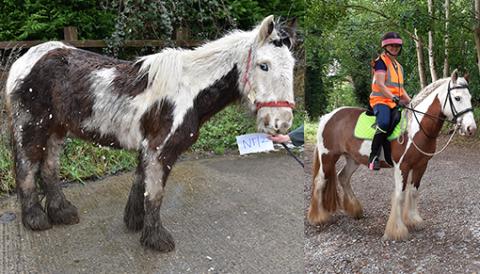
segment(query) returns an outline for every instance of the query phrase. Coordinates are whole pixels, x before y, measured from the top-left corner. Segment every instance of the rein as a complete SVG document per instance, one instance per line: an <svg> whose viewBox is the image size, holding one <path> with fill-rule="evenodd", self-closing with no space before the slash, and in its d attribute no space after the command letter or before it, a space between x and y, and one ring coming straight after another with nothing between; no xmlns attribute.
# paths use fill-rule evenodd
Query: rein
<svg viewBox="0 0 480 274"><path fill-rule="evenodd" d="M439 136L434 137L430 136L423 128L416 114L419 113L434 119L443 121L444 122L446 121L454 125L455 125L454 130L449 139L443 148L439 151L433 153L429 153L424 151L414 142L413 138L411 139L412 143L418 151L427 156L432 157L439 154L444 151L451 141L456 132L458 128L456 124L457 119L464 114L472 111L473 113L473 108L468 108L460 112L457 112L454 106L451 94L451 90L456 89L468 89L468 85L464 85L455 87L450 87L451 79L448 84L447 95L444 102L442 109L445 109L447 101L448 99L453 117L453 119L451 120L442 117L429 114L415 109L407 106L403 106L404 108L413 112L413 115L419 126L424 135L431 139L435 139Z"/></svg>

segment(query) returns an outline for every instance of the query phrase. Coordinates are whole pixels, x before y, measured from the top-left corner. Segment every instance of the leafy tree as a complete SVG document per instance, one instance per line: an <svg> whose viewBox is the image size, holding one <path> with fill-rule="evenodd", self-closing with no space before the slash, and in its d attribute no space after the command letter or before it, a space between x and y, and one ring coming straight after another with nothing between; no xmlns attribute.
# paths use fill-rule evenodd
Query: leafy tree
<svg viewBox="0 0 480 274"><path fill-rule="evenodd" d="M94 39L99 37L103 37L110 33L113 29L115 14L108 10L103 9L99 1L91 0L63 1L59 0L0 0L0 40L4 41L13 40L46 40L59 39L63 37L63 27L68 26L77 26L79 33L79 38L84 39Z"/></svg>

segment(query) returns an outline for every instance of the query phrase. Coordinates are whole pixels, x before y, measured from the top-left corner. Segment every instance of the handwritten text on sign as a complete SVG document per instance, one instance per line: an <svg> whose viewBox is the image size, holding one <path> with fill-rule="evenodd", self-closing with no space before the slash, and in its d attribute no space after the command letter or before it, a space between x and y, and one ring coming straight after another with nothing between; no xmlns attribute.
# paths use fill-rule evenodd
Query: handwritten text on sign
<svg viewBox="0 0 480 274"><path fill-rule="evenodd" d="M267 138L268 134L258 133L252 133L254 134L249 134L238 136L236 137L237 143L239 149L240 155L251 153L263 152L273 150L273 145L272 141Z"/></svg>

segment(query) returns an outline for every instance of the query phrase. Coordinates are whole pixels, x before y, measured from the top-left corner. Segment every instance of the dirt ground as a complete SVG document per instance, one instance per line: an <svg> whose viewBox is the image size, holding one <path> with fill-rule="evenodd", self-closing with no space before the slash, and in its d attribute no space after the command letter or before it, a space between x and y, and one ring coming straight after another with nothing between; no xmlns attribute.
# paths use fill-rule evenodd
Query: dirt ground
<svg viewBox="0 0 480 274"><path fill-rule="evenodd" d="M419 210L424 220L424 229L412 232L408 240L402 242L381 241L390 209L390 197L394 187L392 169L384 169L374 174L362 165L352 177L352 187L364 209L364 217L359 220L352 219L342 212L335 213L330 224L318 226L309 225L306 216L311 194L313 144L307 144L305 151L306 167L304 192L306 197L304 207L305 273L480 273L480 145L476 144L451 145L442 153L431 160L420 185ZM439 144L444 144L446 140L440 140Z"/></svg>

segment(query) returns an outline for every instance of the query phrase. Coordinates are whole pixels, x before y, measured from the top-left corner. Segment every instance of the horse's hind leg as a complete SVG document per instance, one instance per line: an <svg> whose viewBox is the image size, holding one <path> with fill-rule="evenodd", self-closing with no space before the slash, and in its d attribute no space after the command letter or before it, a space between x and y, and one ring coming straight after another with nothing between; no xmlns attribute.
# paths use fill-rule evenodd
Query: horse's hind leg
<svg viewBox="0 0 480 274"><path fill-rule="evenodd" d="M406 176L402 176L402 172L399 166L395 166L394 169L395 184L395 188L394 192L392 196L392 205L390 215L386 226L385 233L382 239L389 240L405 240L408 236L408 230L402 219L402 206L405 200L405 193L402 189L404 184L407 180Z"/></svg>
<svg viewBox="0 0 480 274"><path fill-rule="evenodd" d="M21 204L22 218L22 222L24 226L33 230L43 230L51 228L51 225L45 212L39 200L38 193L36 189L35 177L39 169L39 165L38 162L32 162L26 158L23 149L14 148L15 160L15 176L17 191Z"/></svg>
<svg viewBox="0 0 480 274"><path fill-rule="evenodd" d="M311 201L308 213L308 219L311 224L315 225L324 223L328 221L332 212L335 212L338 202L338 195L336 187L336 183L335 164L339 157L320 153L316 147L315 149L314 156L313 177L314 175L312 186L312 194Z"/></svg>
<svg viewBox="0 0 480 274"><path fill-rule="evenodd" d="M44 154L41 168L42 186L46 195L46 210L50 221L54 224L74 224L79 222L78 212L77 208L68 201L58 184L59 176L59 158L63 147L64 135L51 134L48 138Z"/></svg>
<svg viewBox="0 0 480 274"><path fill-rule="evenodd" d="M414 169L412 173L412 182L407 182L405 193L406 198L402 216L404 222L408 228L413 230L417 230L422 228L423 220L419 214L418 209L417 202L418 194L419 190L418 190L421 178L426 168L426 165L418 169Z"/></svg>
<svg viewBox="0 0 480 274"><path fill-rule="evenodd" d="M144 210L145 176L145 165L144 161L142 157L142 153L139 153L138 165L135 176L135 179L131 188L126 206L124 212L124 221L128 229L134 231L138 231L143 227L144 223L145 209Z"/></svg>
<svg viewBox="0 0 480 274"><path fill-rule="evenodd" d="M359 166L359 164L354 161L351 157L345 156L346 160L346 164L338 174L338 179L343 189L344 196L343 197L343 207L346 212L351 216L355 218L361 218L363 215L363 211L362 207L360 203L356 197L351 187L350 181L352 174L356 171Z"/></svg>

